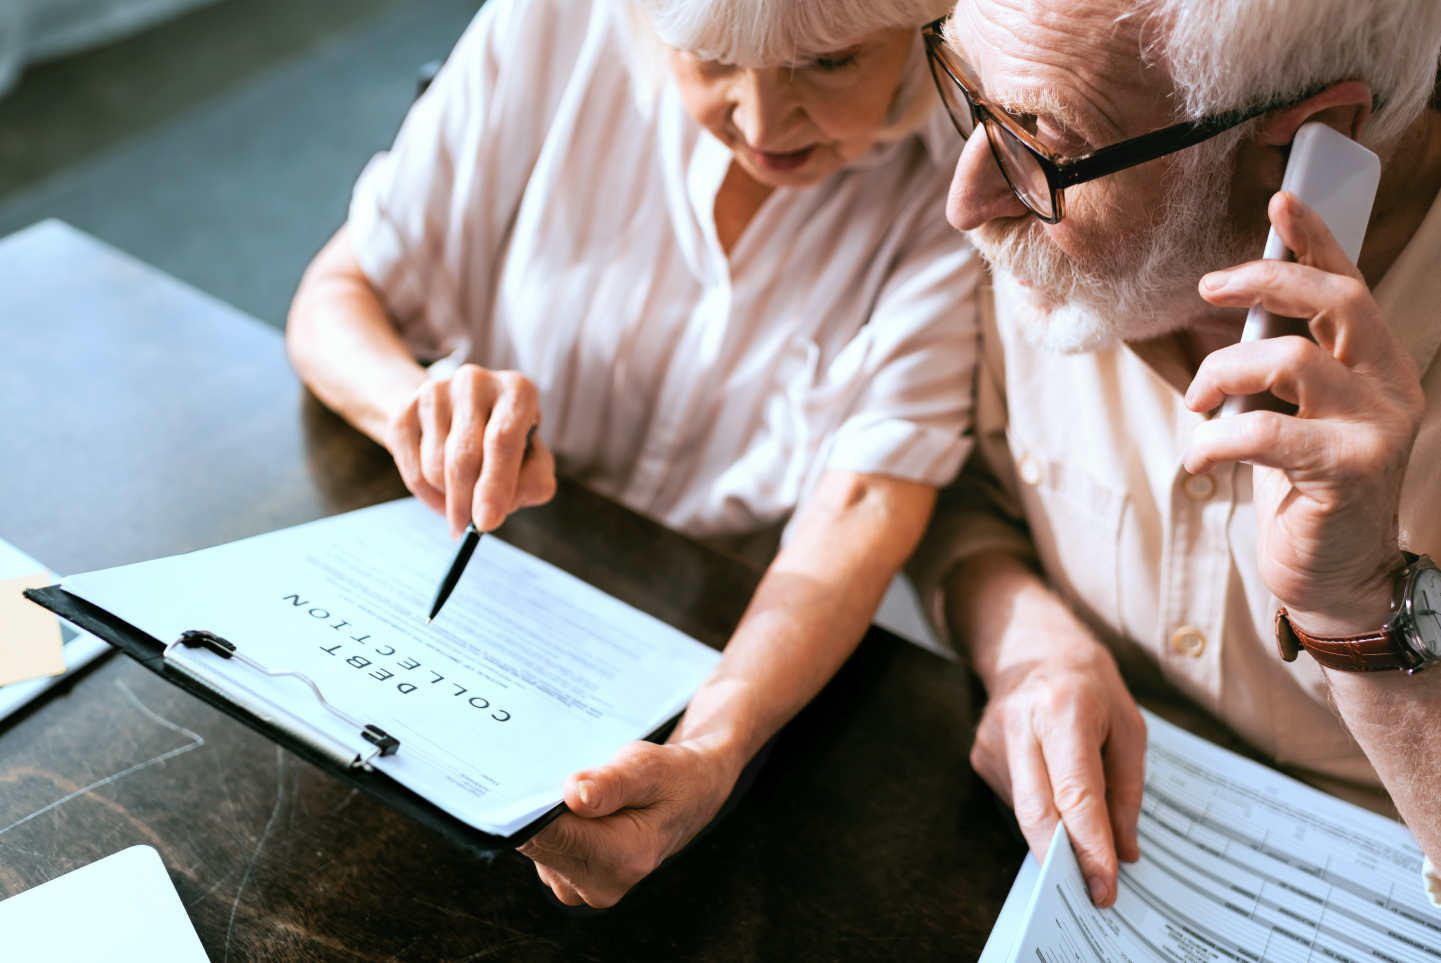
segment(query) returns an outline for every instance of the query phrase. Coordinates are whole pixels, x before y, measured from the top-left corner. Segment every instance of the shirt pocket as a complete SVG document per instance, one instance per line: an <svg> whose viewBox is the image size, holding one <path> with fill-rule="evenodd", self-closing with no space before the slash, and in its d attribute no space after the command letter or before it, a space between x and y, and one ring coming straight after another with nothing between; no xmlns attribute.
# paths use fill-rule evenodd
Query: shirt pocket
<svg viewBox="0 0 1441 963"><path fill-rule="evenodd" d="M1119 540L1128 494L1100 480L1080 464L1051 457L1037 447L1027 445L1012 435L1010 440L1021 497L1039 560L1052 584L1073 606L1117 634L1121 629Z"/></svg>

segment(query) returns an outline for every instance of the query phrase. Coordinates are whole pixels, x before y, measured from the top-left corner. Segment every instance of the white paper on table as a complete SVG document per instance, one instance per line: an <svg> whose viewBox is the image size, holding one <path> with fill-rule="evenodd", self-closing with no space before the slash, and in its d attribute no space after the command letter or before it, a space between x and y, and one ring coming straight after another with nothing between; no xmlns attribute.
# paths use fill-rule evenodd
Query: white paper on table
<svg viewBox="0 0 1441 963"><path fill-rule="evenodd" d="M327 700L361 722L375 724L401 740L400 751L372 764L470 825L501 836L510 834L559 802L564 778L576 770L605 763L626 743L642 737L682 710L721 655L688 636L495 537L484 537L444 610L431 625L424 624L429 601L454 552L444 521L413 499L405 499L199 552L65 579L66 589L167 643L191 628L213 631L271 670L294 669L316 681ZM374 751L294 678L271 679L242 664L198 650L180 650L187 665L222 681L245 705L267 704L358 754Z"/></svg>
<svg viewBox="0 0 1441 963"><path fill-rule="evenodd" d="M207 963L205 952L157 851L141 844L119 852L0 902L0 954L7 963L203 963Z"/></svg>
<svg viewBox="0 0 1441 963"><path fill-rule="evenodd" d="M1304 963L1308 961L1434 963L1441 955L1441 911L1428 904L1420 883L1421 851L1405 826L1326 794L1212 744L1146 712L1149 732L1146 787L1139 833L1141 861L1121 866L1118 900L1111 909L1094 908L1063 826L1059 824L1044 865L1028 887L1019 878L1005 906L1030 894L1020 924L997 925L986 948L985 963L1177 963Z"/></svg>

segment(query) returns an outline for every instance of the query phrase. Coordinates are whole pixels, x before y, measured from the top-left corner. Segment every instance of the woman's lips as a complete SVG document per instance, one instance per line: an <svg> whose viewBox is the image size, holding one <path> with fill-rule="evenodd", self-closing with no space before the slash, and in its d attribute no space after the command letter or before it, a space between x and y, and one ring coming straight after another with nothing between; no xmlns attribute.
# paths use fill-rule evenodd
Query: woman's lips
<svg viewBox="0 0 1441 963"><path fill-rule="evenodd" d="M779 172L786 172L795 170L805 165L810 158L814 150L813 146L801 150L784 153L779 153L760 151L748 146L746 148L758 166L764 169Z"/></svg>

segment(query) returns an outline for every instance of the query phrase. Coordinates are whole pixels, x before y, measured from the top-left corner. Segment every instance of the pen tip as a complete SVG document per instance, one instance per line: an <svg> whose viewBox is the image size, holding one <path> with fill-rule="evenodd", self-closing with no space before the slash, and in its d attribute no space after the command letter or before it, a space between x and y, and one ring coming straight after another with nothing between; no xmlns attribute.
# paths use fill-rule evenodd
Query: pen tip
<svg viewBox="0 0 1441 963"><path fill-rule="evenodd" d="M434 617L429 617L425 620L427 625L431 623L433 618Z"/></svg>

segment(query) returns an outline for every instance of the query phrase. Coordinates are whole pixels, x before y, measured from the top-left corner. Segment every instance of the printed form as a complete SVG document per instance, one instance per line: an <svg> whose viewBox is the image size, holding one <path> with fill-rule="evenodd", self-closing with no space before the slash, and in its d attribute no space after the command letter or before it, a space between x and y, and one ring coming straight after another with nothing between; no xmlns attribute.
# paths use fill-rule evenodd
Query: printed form
<svg viewBox="0 0 1441 963"><path fill-rule="evenodd" d="M981 958L981 963L1276 963L1437 963L1441 958L1441 911L1429 904L1421 884L1422 853L1405 826L1328 795L1192 735L1147 712L1149 732L1146 788L1139 828L1140 862L1121 865L1118 899L1111 910L1094 908L1063 826L1058 826L1043 868L1029 856Z"/></svg>
<svg viewBox="0 0 1441 963"><path fill-rule="evenodd" d="M373 759L371 764L472 826L507 836L558 804L564 779L574 771L605 763L626 743L643 737L682 710L721 655L694 639L495 537L485 536L445 608L431 625L424 623L430 599L454 552L444 521L410 498L206 550L69 578L64 588L168 644L189 629L211 630L267 669L299 671L315 682L328 702L360 722L379 726L402 743L396 755ZM205 650L176 647L171 656L181 667L260 716L300 733L343 759L375 752L356 729L325 709L304 683L292 677L274 678Z"/></svg>

